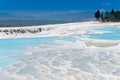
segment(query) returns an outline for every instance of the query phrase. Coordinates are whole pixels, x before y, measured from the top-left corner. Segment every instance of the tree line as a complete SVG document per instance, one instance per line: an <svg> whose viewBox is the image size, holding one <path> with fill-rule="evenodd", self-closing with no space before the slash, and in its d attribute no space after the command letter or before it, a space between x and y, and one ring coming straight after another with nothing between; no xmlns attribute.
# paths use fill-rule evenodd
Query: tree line
<svg viewBox="0 0 120 80"><path fill-rule="evenodd" d="M120 11L115 11L113 8L110 12L106 11L107 12L103 12L99 10L97 10L94 14L94 15L96 19L96 20L100 20L104 22L116 22L120 21Z"/></svg>

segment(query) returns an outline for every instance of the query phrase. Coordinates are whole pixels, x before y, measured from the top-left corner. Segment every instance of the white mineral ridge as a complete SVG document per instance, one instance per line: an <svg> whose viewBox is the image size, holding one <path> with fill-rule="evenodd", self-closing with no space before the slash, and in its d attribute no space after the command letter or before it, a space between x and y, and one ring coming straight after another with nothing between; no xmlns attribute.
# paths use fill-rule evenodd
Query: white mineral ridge
<svg viewBox="0 0 120 80"><path fill-rule="evenodd" d="M23 57L18 58L18 59L15 64L9 65L11 66L5 67L0 69L0 80L120 80L120 46L119 41L96 40L92 39L83 39L81 40L76 37L75 36L76 42L72 42L60 40L56 40L55 42L33 46L30 46L22 50L27 54L21 55ZM48 36L66 36L74 34L85 34L98 33L102 34L105 32L94 31L96 30L91 30L91 28L102 27L120 27L120 23L103 23L92 21L88 22L79 22L75 23L59 24L52 25L36 26L37 27L43 28L43 32L35 34L31 35L34 36L33 35L37 37ZM13 38L28 37L32 37L29 33L17 35L6 35L1 33L0 36L2 38ZM32 26L28 28L31 29L36 28L33 26L32 28ZM14 29L12 28L1 28L4 29ZM26 26L22 28L26 29Z"/></svg>
<svg viewBox="0 0 120 80"><path fill-rule="evenodd" d="M101 33L101 34L105 32L96 31L94 30L90 30L90 28L106 27L114 27L112 26L116 27L120 27L120 23L111 23L113 22L109 23L111 22L105 23L103 23L95 21L91 21L87 22L78 22L74 23L58 24L50 25L34 26L18 27L14 27L6 28L8 27L0 28L0 30L11 30L22 29L27 31L28 30L35 30L39 28L42 28L42 31L34 34L27 32L23 34L24 33L15 34L17 33L10 34L8 35L2 32L0 32L0 37L1 39L6 38L26 38L37 37L41 37L56 36L66 36L74 34L88 34Z"/></svg>

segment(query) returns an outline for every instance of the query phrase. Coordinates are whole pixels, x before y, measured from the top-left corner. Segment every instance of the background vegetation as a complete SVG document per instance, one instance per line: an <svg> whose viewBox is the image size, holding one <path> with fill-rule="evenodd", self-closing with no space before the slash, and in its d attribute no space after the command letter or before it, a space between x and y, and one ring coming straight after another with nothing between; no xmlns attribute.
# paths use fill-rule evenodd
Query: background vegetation
<svg viewBox="0 0 120 80"><path fill-rule="evenodd" d="M104 12L100 12L100 10L97 10L94 15L96 19L96 20L100 20L104 22L119 22L120 20L120 11L115 11L113 8L110 12L106 11L104 14Z"/></svg>

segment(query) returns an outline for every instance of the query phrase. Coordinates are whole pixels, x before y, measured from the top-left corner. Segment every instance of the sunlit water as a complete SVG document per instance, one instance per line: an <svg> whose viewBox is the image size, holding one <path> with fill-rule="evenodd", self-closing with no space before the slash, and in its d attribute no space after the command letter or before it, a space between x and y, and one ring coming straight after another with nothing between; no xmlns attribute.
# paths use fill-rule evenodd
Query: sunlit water
<svg viewBox="0 0 120 80"><path fill-rule="evenodd" d="M3 67L8 65L14 63L16 59L20 58L21 56L25 54L25 52L26 51L22 50L30 46L34 46L53 42L56 40L61 40L75 42L75 39L72 37L43 37L41 38L27 38L13 39L1 39L0 42L0 67ZM19 54L19 58L18 56ZM16 56L18 57L15 57Z"/></svg>
<svg viewBox="0 0 120 80"><path fill-rule="evenodd" d="M26 48L26 47L38 45L42 44L49 43L53 42L57 40L62 40L70 42L76 42L76 38L75 40L74 36L69 36L67 37L50 37L34 38L27 38L11 39L1 39L0 42L0 59L1 57L0 62L0 67L3 67L15 62L16 59L21 57L22 54L25 54L25 51L22 50ZM95 39L110 40L120 40L120 28L110 27L112 28L96 28L93 30L106 31L110 31L109 33L99 34L92 34L80 35L82 34L76 35L82 38L90 38ZM17 56L20 55L20 57L14 58L13 57L13 56Z"/></svg>
<svg viewBox="0 0 120 80"><path fill-rule="evenodd" d="M90 38L98 39L111 40L120 40L120 28L113 27L109 28L98 28L94 30L107 31L109 31L109 33L99 34L92 34L91 33Z"/></svg>
<svg viewBox="0 0 120 80"><path fill-rule="evenodd" d="M29 46L34 45L38 45L43 43L52 42L57 38L53 37L46 37L44 38L28 38L14 39L1 39L0 42L0 66L3 67L10 64L15 62L15 59L20 58L18 57L17 58L13 56L18 56L19 55L19 56L25 53L26 52L21 50L24 49Z"/></svg>
<svg viewBox="0 0 120 80"><path fill-rule="evenodd" d="M30 38L24 39L26 38L18 39L6 39L0 40L0 67L3 67L0 71L0 80L120 80L120 52L119 47L113 48L115 47L105 48L94 48L96 49L86 48L83 44L85 43L81 41L78 41L77 43L77 39L73 36L77 36L80 38L90 38L94 39L111 40L120 40L120 36L119 32L120 28L98 28L95 30L110 31L110 33L101 34L79 35L75 35L64 37L50 37L34 38Z"/></svg>

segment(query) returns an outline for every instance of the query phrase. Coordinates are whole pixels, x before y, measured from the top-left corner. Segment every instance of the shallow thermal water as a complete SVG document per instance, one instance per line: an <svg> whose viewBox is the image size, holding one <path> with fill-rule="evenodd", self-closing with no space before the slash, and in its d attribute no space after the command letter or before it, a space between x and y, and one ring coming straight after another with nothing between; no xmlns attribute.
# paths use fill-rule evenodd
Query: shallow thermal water
<svg viewBox="0 0 120 80"><path fill-rule="evenodd" d="M71 37L60 37L62 38L56 37L44 37L40 38L25 38L11 39L1 39L0 42L0 67L3 67L15 62L15 59L17 59L12 57L20 55L19 56L18 58L20 58L21 55L25 54L25 51L22 50L26 48L29 46L35 46L39 44L39 45L42 44L54 42L56 40L63 40L68 41L75 42L75 39Z"/></svg>
<svg viewBox="0 0 120 80"><path fill-rule="evenodd" d="M0 74L0 80L120 80L120 48L119 50L120 45L108 47L87 47L82 39L78 40L75 36L68 36L64 37L49 37L41 38L21 39L11 39L1 40L0 43L0 67L1 65ZM111 31L108 35L108 33L103 34L100 36L101 34L97 34L85 35L89 38L98 39L109 40L113 40L113 38L115 38L114 40L119 40L118 36L119 32L118 30L116 33L116 29L107 29L107 31ZM80 35L79 38L83 38L86 36ZM114 33L115 35L110 35Z"/></svg>
<svg viewBox="0 0 120 80"><path fill-rule="evenodd" d="M111 40L120 40L120 28L113 27L109 28L98 28L94 30L107 31L109 31L109 33L99 34L92 34L91 33L90 38L97 39Z"/></svg>

